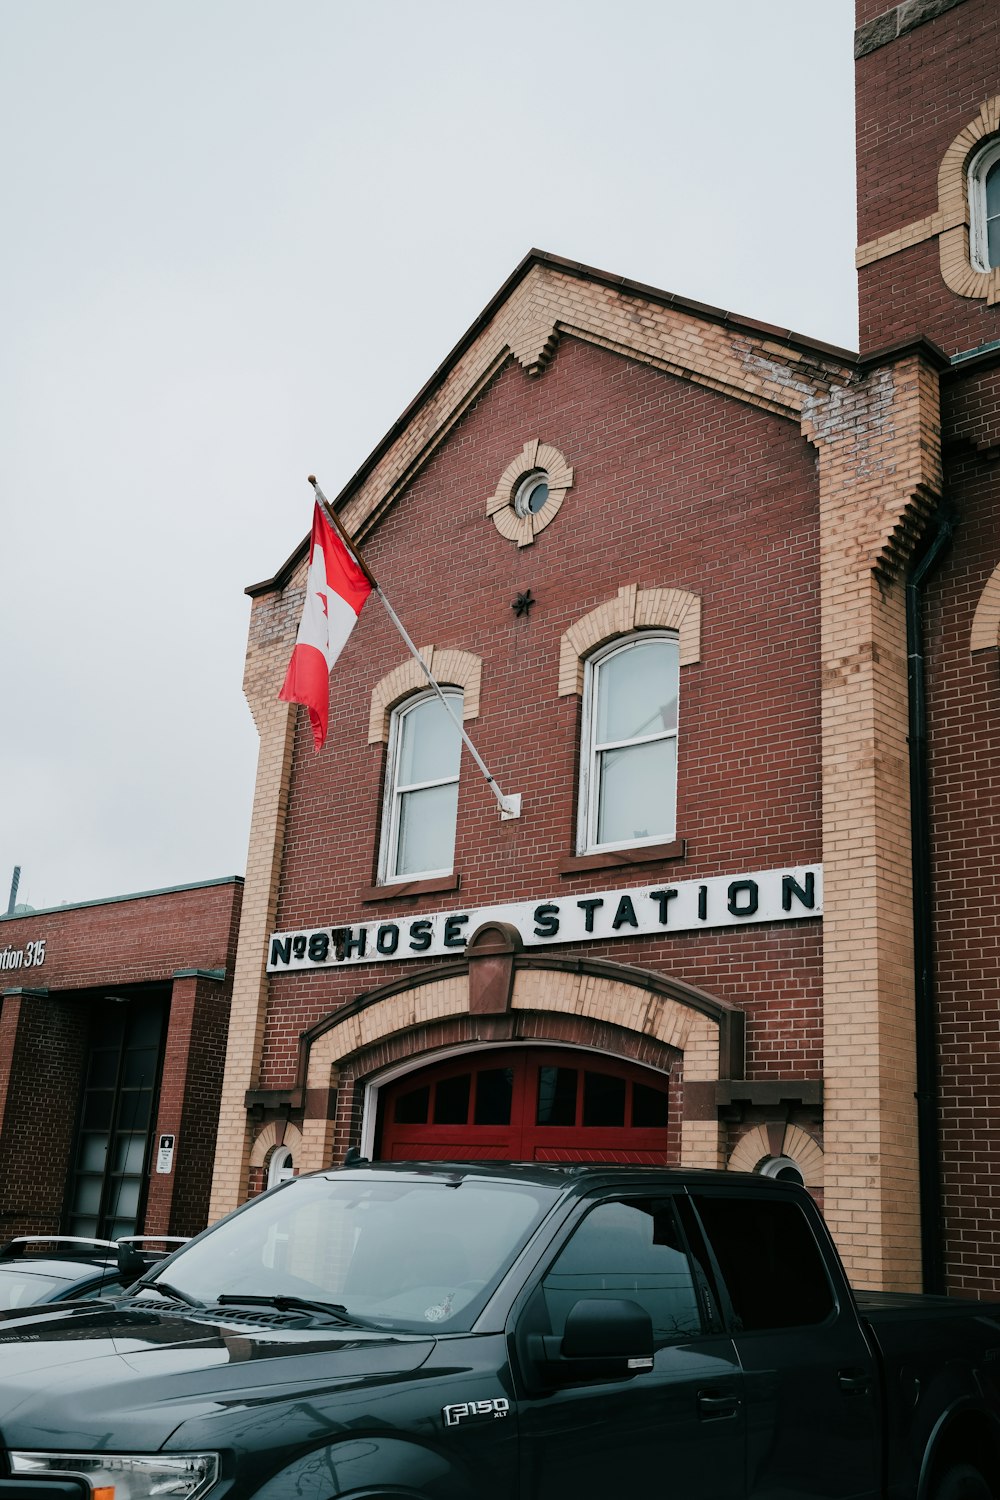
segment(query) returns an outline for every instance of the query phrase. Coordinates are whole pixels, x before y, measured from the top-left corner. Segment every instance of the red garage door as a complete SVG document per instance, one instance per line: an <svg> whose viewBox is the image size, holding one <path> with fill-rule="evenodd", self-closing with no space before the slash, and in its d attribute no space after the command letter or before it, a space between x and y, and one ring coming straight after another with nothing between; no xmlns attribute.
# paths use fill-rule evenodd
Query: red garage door
<svg viewBox="0 0 1000 1500"><path fill-rule="evenodd" d="M461 1160L608 1161L655 1165L667 1164L668 1112L667 1080L663 1076L593 1054L526 1048L469 1054L404 1077L383 1089L379 1156L385 1160Z"/></svg>

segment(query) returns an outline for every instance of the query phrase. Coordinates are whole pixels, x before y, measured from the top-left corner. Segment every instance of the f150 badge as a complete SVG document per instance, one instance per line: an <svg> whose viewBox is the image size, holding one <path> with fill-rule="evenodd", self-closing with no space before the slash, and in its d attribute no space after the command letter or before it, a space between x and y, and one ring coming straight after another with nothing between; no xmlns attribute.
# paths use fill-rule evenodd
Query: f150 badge
<svg viewBox="0 0 1000 1500"><path fill-rule="evenodd" d="M503 1398L491 1399L458 1403L444 1406L442 1411L445 1427L458 1425L467 1419L489 1417L496 1419L506 1418L509 1412L510 1404L508 1400Z"/></svg>

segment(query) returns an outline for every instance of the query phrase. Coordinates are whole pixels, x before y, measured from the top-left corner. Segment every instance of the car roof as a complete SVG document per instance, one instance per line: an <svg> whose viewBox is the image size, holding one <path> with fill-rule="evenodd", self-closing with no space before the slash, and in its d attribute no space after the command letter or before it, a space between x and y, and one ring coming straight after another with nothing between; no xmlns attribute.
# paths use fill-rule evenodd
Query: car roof
<svg viewBox="0 0 1000 1500"><path fill-rule="evenodd" d="M468 1180L520 1183L549 1187L571 1195L580 1195L604 1187L619 1188L626 1186L640 1189L718 1186L723 1183L756 1192L791 1186L754 1174L665 1167L638 1167L614 1164L579 1164L504 1162L433 1161L375 1162L358 1161L346 1166L308 1175L324 1177L329 1180L375 1180L389 1176L407 1178L418 1181L437 1180L455 1183Z"/></svg>
<svg viewBox="0 0 1000 1500"><path fill-rule="evenodd" d="M29 1259L0 1261L0 1277L7 1273L12 1273L19 1277L36 1275L69 1283L87 1278L99 1278L110 1272L117 1272L117 1261L73 1260L67 1257L53 1258L33 1257Z"/></svg>

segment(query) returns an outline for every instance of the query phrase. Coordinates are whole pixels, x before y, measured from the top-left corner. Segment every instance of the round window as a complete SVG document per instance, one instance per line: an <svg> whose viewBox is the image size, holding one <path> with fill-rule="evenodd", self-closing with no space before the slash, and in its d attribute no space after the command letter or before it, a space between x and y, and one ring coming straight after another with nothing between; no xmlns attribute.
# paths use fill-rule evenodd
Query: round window
<svg viewBox="0 0 1000 1500"><path fill-rule="evenodd" d="M780 1181L793 1182L801 1186L805 1186L805 1180L801 1170L791 1157L781 1156L768 1159L759 1166L758 1170L760 1174Z"/></svg>
<svg viewBox="0 0 1000 1500"><path fill-rule="evenodd" d="M524 477L517 488L514 499L514 508L517 515L524 517L537 514L545 504L549 496L548 474L543 470L537 470Z"/></svg>

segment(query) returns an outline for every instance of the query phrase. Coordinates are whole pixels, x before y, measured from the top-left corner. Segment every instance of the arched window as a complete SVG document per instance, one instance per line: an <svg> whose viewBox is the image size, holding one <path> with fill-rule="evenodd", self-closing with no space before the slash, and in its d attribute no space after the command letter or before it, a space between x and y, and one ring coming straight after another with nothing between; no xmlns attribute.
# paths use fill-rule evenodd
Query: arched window
<svg viewBox="0 0 1000 1500"><path fill-rule="evenodd" d="M587 660L584 686L578 848L580 853L671 841L675 837L679 667L679 645L676 633L649 631L615 643Z"/></svg>
<svg viewBox="0 0 1000 1500"><path fill-rule="evenodd" d="M272 1153L268 1167L267 1182L267 1187L271 1188L295 1176L293 1158L290 1148L283 1146L278 1146Z"/></svg>
<svg viewBox="0 0 1000 1500"><path fill-rule="evenodd" d="M463 716L463 694L446 690L445 695L455 719L433 691L408 700L391 714L379 874L380 883L446 875L453 869L461 742L458 726Z"/></svg>
<svg viewBox="0 0 1000 1500"><path fill-rule="evenodd" d="M980 271L987 271L1000 265L1000 141L995 138L973 159L969 169L970 243L970 256L974 268Z"/></svg>

